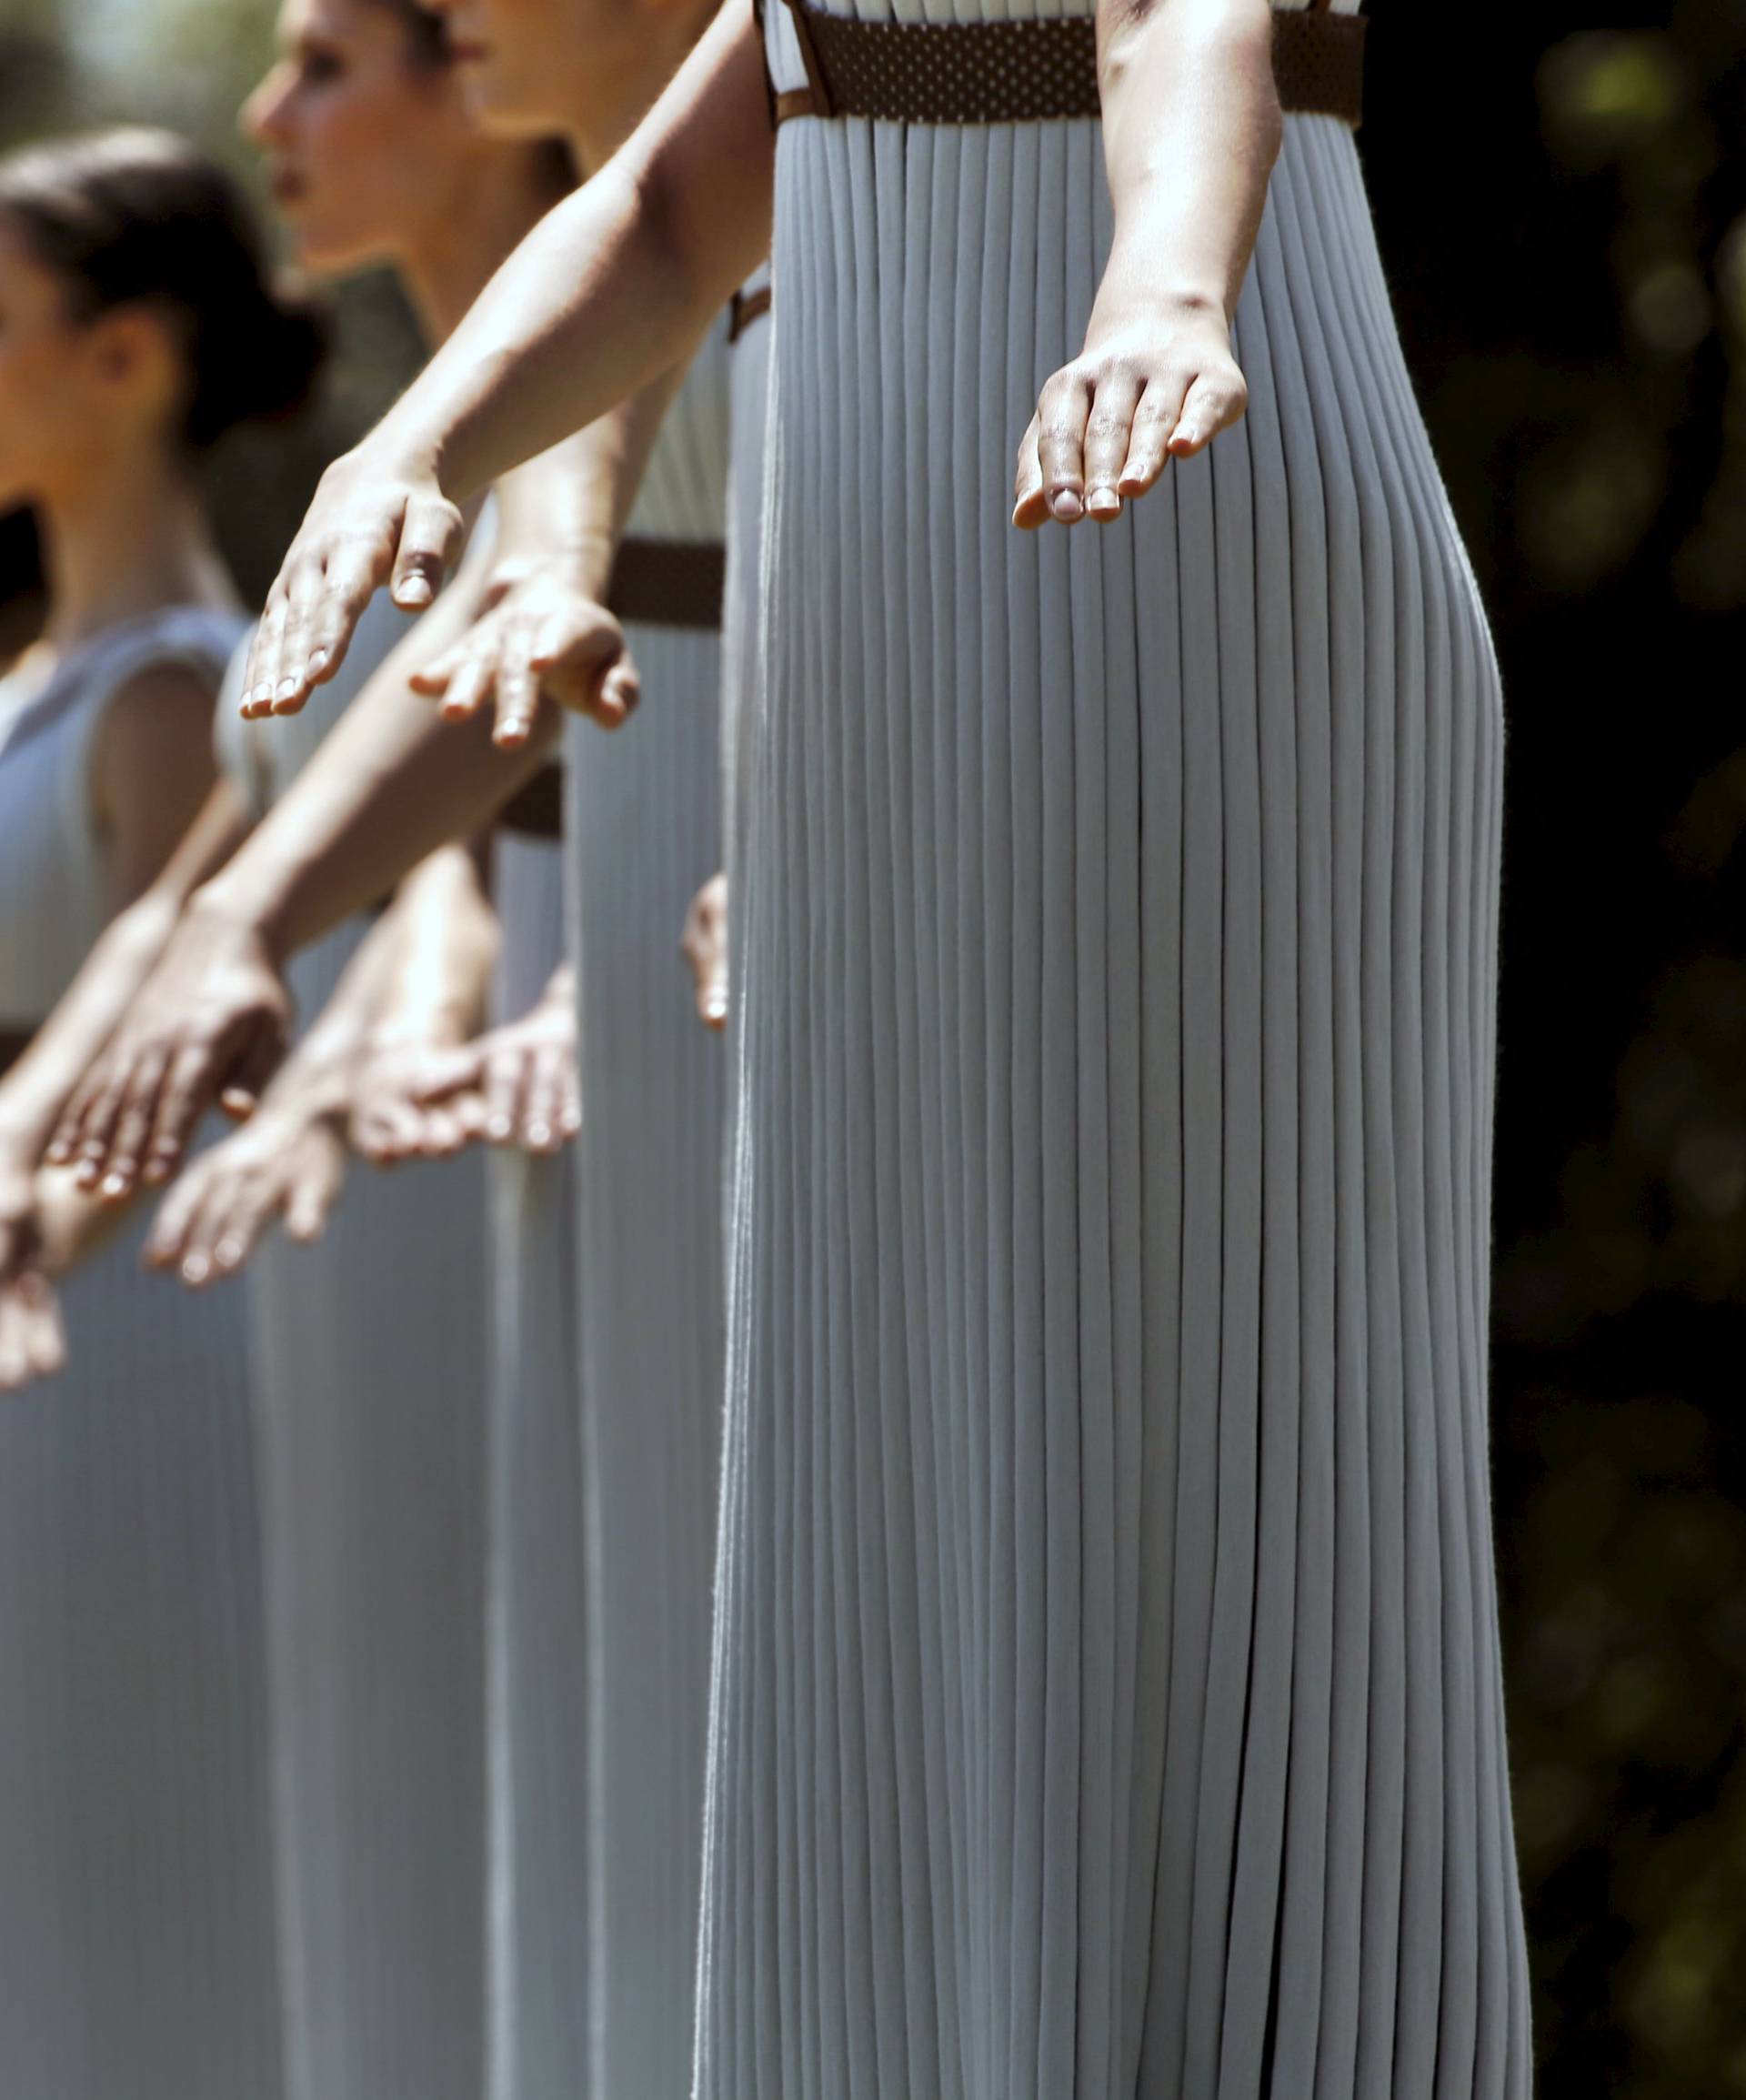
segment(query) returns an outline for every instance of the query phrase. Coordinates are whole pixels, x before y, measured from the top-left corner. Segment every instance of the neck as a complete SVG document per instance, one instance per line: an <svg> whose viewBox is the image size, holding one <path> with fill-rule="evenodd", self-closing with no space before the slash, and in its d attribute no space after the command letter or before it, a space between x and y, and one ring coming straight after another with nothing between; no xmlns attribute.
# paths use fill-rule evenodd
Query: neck
<svg viewBox="0 0 1746 2100"><path fill-rule="evenodd" d="M481 170L481 179L465 184L457 206L445 213L422 252L407 256L402 264L402 281L424 337L432 348L445 341L463 318L496 269L557 199L537 194L535 183L522 176L505 181L497 170Z"/></svg>
<svg viewBox="0 0 1746 2100"><path fill-rule="evenodd" d="M156 444L146 455L125 447L110 451L85 483L38 503L36 516L43 550L48 606L44 641L57 651L80 643L120 621L173 606L233 607L236 594L213 540L206 503L188 475L165 458Z"/></svg>
<svg viewBox="0 0 1746 2100"><path fill-rule="evenodd" d="M590 51L587 75L571 106L583 112L567 131L567 141L586 178L598 170L626 141L661 95L688 51L701 25L676 7L637 9L637 19L617 52Z"/></svg>

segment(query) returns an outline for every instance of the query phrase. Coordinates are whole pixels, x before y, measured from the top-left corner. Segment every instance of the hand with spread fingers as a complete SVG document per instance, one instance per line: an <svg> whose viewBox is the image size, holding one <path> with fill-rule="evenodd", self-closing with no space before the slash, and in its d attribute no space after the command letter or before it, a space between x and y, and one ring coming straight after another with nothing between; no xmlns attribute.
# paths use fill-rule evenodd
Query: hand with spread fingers
<svg viewBox="0 0 1746 2100"><path fill-rule="evenodd" d="M729 975L728 958L728 881L725 873L715 876L698 890L689 909L682 935L681 949L695 975L697 1016L711 1029L724 1029L728 1012Z"/></svg>
<svg viewBox="0 0 1746 2100"><path fill-rule="evenodd" d="M411 613L428 608L461 548L465 530L461 510L440 491L434 471L406 465L381 433L328 467L270 592L254 638L243 684L242 713L248 718L298 712L314 687L332 678L339 668L363 611L376 589L387 584L396 605Z"/></svg>
<svg viewBox="0 0 1746 2100"><path fill-rule="evenodd" d="M291 1239L306 1243L319 1237L343 1187L347 1163L344 1137L324 1098L306 1085L296 1084L284 1090L270 1087L258 1111L243 1128L200 1155L186 1168L163 1202L146 1243L144 1258L155 1269L178 1271L184 1282L197 1288L234 1274L243 1267L276 1218Z"/></svg>
<svg viewBox="0 0 1746 2100"><path fill-rule="evenodd" d="M525 745L532 732L541 693L609 730L627 721L638 698L638 680L620 623L576 582L567 563L505 561L493 573L483 614L468 630L410 678L415 690L438 700L446 718L467 720L489 702L496 706L495 743L507 749Z"/></svg>
<svg viewBox="0 0 1746 2100"><path fill-rule="evenodd" d="M408 1106L426 1112L439 1107L468 1138L548 1155L574 1138L581 1127L581 1108L577 1066L574 974L567 964L555 972L540 1000L527 1014L429 1063Z"/></svg>
<svg viewBox="0 0 1746 2100"><path fill-rule="evenodd" d="M483 1100L467 1090L451 1091L457 1070L472 1074L473 1047L426 1039L378 1041L364 1057L353 1085L347 1132L354 1150L374 1166L390 1167L411 1161L448 1157L486 1135Z"/></svg>
<svg viewBox="0 0 1746 2100"><path fill-rule="evenodd" d="M45 1156L49 1163L75 1166L80 1188L117 1202L130 1197L139 1183L165 1183L179 1165L200 1119L216 1100L239 1118L249 1113L283 1055L290 1022L290 998L260 932L201 895L194 899L132 1008L68 1101Z"/></svg>

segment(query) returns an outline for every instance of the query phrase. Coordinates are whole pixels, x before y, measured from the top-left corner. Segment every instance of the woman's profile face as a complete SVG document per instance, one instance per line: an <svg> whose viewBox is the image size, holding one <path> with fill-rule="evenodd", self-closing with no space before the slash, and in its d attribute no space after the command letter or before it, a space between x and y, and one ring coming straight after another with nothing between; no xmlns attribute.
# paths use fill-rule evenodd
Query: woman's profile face
<svg viewBox="0 0 1746 2100"><path fill-rule="evenodd" d="M102 448L108 424L97 362L100 346L93 331L75 319L67 285L35 257L22 229L0 210L0 512L38 501L63 480L84 455Z"/></svg>
<svg viewBox="0 0 1746 2100"><path fill-rule="evenodd" d="M325 276L396 261L439 233L469 172L473 131L453 66L421 56L402 10L376 0L284 0L278 22L279 57L244 106L241 123L267 162L272 192L305 266Z"/></svg>

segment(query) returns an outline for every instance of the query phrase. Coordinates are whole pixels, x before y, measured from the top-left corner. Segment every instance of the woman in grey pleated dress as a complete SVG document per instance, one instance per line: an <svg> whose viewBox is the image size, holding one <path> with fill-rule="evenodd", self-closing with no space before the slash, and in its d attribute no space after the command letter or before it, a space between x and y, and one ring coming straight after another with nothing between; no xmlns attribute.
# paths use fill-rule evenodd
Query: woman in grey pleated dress
<svg viewBox="0 0 1746 2100"><path fill-rule="evenodd" d="M10 1220L57 1267L67 1336L65 1368L0 1406L0 2090L35 2100L267 2100L281 2092L265 1670L245 1299L207 1309L141 1273L143 1219L111 1237L67 1174L43 1173L31 1215ZM0 505L30 504L44 538L50 586L46 634L0 682L0 1030L19 1058L0 1091L5 1170L30 1172L94 1037L99 1042L180 833L210 784L209 712L225 662L244 625L212 538L195 457L236 421L290 406L313 375L314 336L266 291L255 237L229 182L187 146L159 134L115 134L0 161ZM23 1050L81 975L83 998Z"/></svg>
<svg viewBox="0 0 1746 2100"><path fill-rule="evenodd" d="M493 1364L485 1162L473 1154L352 1175L318 1244L268 1241L253 1261L261 1333L262 1464L270 1562L292 2092L302 2100L362 2100L406 2093L425 2100L478 2100L488 2041L485 1581L487 1394ZM328 276L385 263L396 270L427 338L439 340L517 234L562 187L561 155L486 139L473 123L438 22L406 0L288 0L280 19L281 58L245 112L303 264ZM252 724L237 718L239 655L219 718L226 743L244 742L266 805L283 797L340 715L414 624L378 594L342 670L298 715ZM321 1017L369 929L354 919L291 960L287 974L301 1016ZM517 891L506 906L523 923L538 905Z"/></svg>
<svg viewBox="0 0 1746 2100"><path fill-rule="evenodd" d="M521 1373L496 1396L493 1427L494 2093L506 2100L566 2100L577 2090L652 2100L680 2091L688 2073L707 1697L721 1360L722 1047L695 1021L678 942L689 901L720 860L720 629L728 417L728 315L723 311L662 421L621 546L609 601L623 623L643 695L633 722L612 738L573 719L565 743L564 884L581 1090L582 1130L564 1160L519 1164L519 1287L510 1308ZM597 167L669 76L704 18L700 8L677 11L657 35L644 13L556 0L442 0L483 123L511 132L562 125L580 168ZM551 1191L561 1185L574 1201L573 1233L557 1225ZM551 1271L564 1253L576 1264L567 1298ZM535 969L515 971L531 998Z"/></svg>
<svg viewBox="0 0 1746 2100"><path fill-rule="evenodd" d="M1332 115L1289 114L1232 331L1249 409L1219 438L1218 374L1182 393L1169 473L1118 523L1021 539L995 510L1018 403L1076 356L1116 232L1095 118L945 127L805 119L778 132L769 708L751 836L762 889L748 931L752 1133L714 1787L699 2089L709 2095L899 2085L944 2095L1520 2096L1529 2084L1527 1988L1511 1833L1486 1475L1484 1349L1500 707L1485 621L1401 364L1350 128ZM1045 396L1042 460L1021 469L1029 522L1082 407L1071 380ZM964 499L918 510L904 496L933 447ZM772 11L777 88L806 84L786 12ZM1089 468L1054 515L1109 517Z"/></svg>
<svg viewBox="0 0 1746 2100"><path fill-rule="evenodd" d="M904 32L847 6L797 35L787 8L768 9L769 102L751 25L727 14L607 181L554 214L311 516L279 588L305 588L352 535L485 476L658 369L761 244L776 201L764 691L750 772L736 994L746 1004L746 1136L737 1195L695 2090L706 2100L821 2093L1523 2100L1530 2054L1488 1503L1485 1348L1501 716L1490 641L1399 352L1352 142L1359 29L1349 11L1211 0L1017 20L916 0Z"/></svg>

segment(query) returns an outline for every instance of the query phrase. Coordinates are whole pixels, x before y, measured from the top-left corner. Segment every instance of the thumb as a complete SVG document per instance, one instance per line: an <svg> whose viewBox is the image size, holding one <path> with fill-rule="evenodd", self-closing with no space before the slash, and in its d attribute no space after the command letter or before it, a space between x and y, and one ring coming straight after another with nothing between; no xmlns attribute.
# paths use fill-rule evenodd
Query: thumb
<svg viewBox="0 0 1746 2100"><path fill-rule="evenodd" d="M458 507L442 497L426 494L414 497L406 507L391 581L391 594L395 603L404 610L421 610L433 601L463 537L463 523Z"/></svg>

